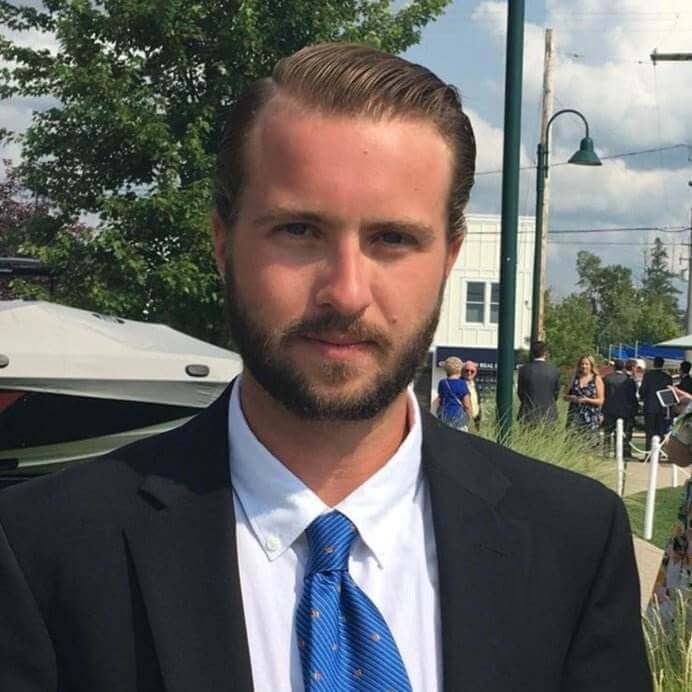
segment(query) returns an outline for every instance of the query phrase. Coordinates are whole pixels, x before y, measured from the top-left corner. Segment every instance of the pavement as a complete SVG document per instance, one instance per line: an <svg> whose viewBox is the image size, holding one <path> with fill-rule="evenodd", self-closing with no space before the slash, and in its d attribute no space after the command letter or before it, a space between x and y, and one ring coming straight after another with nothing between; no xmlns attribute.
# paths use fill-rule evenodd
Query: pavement
<svg viewBox="0 0 692 692"><path fill-rule="evenodd" d="M662 557L663 551L652 544L634 535L633 537L635 557L639 574L641 595L640 604L643 612L646 608L651 595Z"/></svg>

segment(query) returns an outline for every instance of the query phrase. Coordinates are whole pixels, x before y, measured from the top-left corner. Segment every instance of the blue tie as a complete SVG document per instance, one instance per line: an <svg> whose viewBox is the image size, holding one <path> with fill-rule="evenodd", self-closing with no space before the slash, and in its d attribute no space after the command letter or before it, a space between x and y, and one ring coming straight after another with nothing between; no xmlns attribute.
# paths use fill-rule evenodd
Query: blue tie
<svg viewBox="0 0 692 692"><path fill-rule="evenodd" d="M358 531L349 519L336 510L316 518L306 530L310 550L302 597L296 615L296 628L306 691L347 692L351 690L379 692L410 692L411 687L405 667L393 637L381 614L369 598L354 582L348 572L349 552Z"/></svg>

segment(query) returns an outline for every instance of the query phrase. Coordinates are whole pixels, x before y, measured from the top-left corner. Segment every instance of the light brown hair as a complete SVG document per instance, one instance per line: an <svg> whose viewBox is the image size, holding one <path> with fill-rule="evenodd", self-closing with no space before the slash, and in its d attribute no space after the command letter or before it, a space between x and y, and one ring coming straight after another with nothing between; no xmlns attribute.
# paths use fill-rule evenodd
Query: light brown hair
<svg viewBox="0 0 692 692"><path fill-rule="evenodd" d="M591 375L598 376L598 372L595 360L592 356L588 354L584 354L577 360L575 372L578 377L580 370L580 365L582 360L586 360L590 363Z"/></svg>
<svg viewBox="0 0 692 692"><path fill-rule="evenodd" d="M375 120L402 118L418 119L433 124L447 143L452 153L453 174L448 203L447 238L451 240L464 235L465 227L464 212L473 183L476 149L472 127L462 108L457 88L442 81L428 69L374 48L362 45L342 43L323 43L304 48L278 62L271 76L252 83L239 98L230 112L218 152L214 185L214 200L216 212L226 229L230 229L237 217L243 187L246 182L245 143L262 107L280 93L322 114L334 114L368 118Z"/></svg>

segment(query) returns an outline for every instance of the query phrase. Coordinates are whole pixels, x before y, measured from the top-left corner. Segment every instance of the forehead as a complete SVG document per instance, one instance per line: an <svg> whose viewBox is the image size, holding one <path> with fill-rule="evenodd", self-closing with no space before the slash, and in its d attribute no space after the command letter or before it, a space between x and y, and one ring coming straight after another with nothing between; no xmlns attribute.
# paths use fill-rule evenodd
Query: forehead
<svg viewBox="0 0 692 692"><path fill-rule="evenodd" d="M426 222L446 222L446 208L452 180L452 155L449 146L433 124L421 120L396 118L379 120L363 117L315 113L279 95L265 106L249 136L246 152L246 193L267 204L284 204L296 201L316 209L326 206L334 213L351 213L356 200L363 215L369 214L417 217L427 216Z"/></svg>

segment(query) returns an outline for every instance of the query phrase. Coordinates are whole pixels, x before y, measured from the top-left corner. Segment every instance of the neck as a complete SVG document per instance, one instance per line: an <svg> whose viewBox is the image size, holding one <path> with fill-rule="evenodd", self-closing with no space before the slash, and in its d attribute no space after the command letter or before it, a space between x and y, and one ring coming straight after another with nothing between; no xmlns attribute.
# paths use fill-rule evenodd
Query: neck
<svg viewBox="0 0 692 692"><path fill-rule="evenodd" d="M267 393L246 370L241 381L240 402L249 427L261 443L282 463L329 506L335 506L387 463L396 451L408 432L408 394L403 391L389 407L372 419L361 421L319 421L307 420L292 413Z"/></svg>

